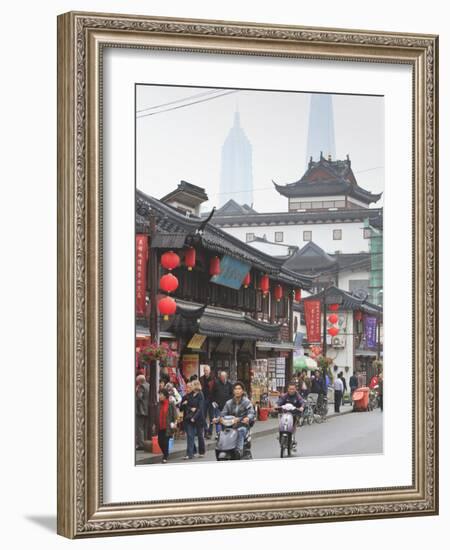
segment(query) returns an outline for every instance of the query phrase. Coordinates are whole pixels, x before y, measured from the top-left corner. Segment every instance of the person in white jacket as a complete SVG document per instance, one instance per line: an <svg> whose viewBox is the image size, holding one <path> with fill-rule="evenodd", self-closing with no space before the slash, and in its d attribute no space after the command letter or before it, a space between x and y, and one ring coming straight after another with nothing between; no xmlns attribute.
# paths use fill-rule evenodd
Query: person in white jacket
<svg viewBox="0 0 450 550"><path fill-rule="evenodd" d="M335 413L339 413L340 411L340 407L342 399L344 388L342 380L338 377L336 377L334 383L334 405Z"/></svg>

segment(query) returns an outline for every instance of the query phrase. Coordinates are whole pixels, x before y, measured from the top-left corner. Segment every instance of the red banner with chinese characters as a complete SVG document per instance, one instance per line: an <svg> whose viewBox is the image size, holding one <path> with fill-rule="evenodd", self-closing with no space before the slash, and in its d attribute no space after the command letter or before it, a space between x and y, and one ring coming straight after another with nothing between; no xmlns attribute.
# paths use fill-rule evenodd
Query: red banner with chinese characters
<svg viewBox="0 0 450 550"><path fill-rule="evenodd" d="M146 307L146 291L148 248L148 239L146 235L138 234L136 237L136 315L145 315Z"/></svg>
<svg viewBox="0 0 450 550"><path fill-rule="evenodd" d="M306 324L307 334L307 338L309 343L321 341L321 304L320 300L304 300L304 311Z"/></svg>

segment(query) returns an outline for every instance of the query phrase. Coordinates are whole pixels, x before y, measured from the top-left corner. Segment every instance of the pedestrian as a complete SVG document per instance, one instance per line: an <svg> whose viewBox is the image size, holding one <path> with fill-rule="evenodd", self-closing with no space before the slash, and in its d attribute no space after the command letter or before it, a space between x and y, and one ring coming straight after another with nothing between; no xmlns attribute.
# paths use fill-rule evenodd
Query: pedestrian
<svg viewBox="0 0 450 550"><path fill-rule="evenodd" d="M348 386L347 387L347 382L345 378L344 373L341 371L338 375L338 376L341 380L343 384L343 392L342 401L342 405L344 405L344 396L347 392Z"/></svg>
<svg viewBox="0 0 450 550"><path fill-rule="evenodd" d="M185 395L186 402L184 406L184 425L187 437L187 448L185 460L194 458L195 448L195 437L198 437L198 443L199 457L201 458L205 456L204 424L204 416L203 412L204 408L203 404L204 400L203 394L201 390L201 383L197 380L192 381L192 392Z"/></svg>
<svg viewBox="0 0 450 550"><path fill-rule="evenodd" d="M334 405L335 413L340 413L340 407L344 388L342 380L339 376L337 376L334 382Z"/></svg>
<svg viewBox="0 0 450 550"><path fill-rule="evenodd" d="M326 388L325 381L320 371L316 370L311 378L311 393L315 393L322 396L326 394Z"/></svg>
<svg viewBox="0 0 450 550"><path fill-rule="evenodd" d="M382 413L383 411L383 376L381 372L378 377L378 393L379 407Z"/></svg>
<svg viewBox="0 0 450 550"><path fill-rule="evenodd" d="M316 408L316 412L322 416L326 416L327 412L327 408L325 403L325 399L327 395L327 388L325 380L321 374L320 370L316 370L311 378L311 394L317 394Z"/></svg>
<svg viewBox="0 0 450 550"><path fill-rule="evenodd" d="M167 389L169 393L169 400L174 403L178 408L181 402L181 396L176 388L173 383L169 382L165 385L165 389Z"/></svg>
<svg viewBox="0 0 450 550"><path fill-rule="evenodd" d="M378 377L379 376L375 375L371 378L370 384L369 382L369 387L370 389L374 389L378 384Z"/></svg>
<svg viewBox="0 0 450 550"><path fill-rule="evenodd" d="M186 419L188 415L188 397L193 391L192 382L187 382L186 384L184 397L183 395L180 405L180 411L183 415L182 429L187 439L187 426L186 428L187 421ZM195 455L198 451L194 442L194 447L193 451Z"/></svg>
<svg viewBox="0 0 450 550"><path fill-rule="evenodd" d="M351 402L353 405L353 395L358 386L357 372L356 369L350 378L349 382L350 390L350 394Z"/></svg>
<svg viewBox="0 0 450 550"><path fill-rule="evenodd" d="M311 385L311 381L307 375L307 371L308 370L304 369L298 374L297 383L297 390L303 399L305 399L310 392Z"/></svg>
<svg viewBox="0 0 450 550"><path fill-rule="evenodd" d="M364 386L365 386L366 380L366 376L360 371L358 371L357 377L358 385L358 389Z"/></svg>
<svg viewBox="0 0 450 550"><path fill-rule="evenodd" d="M231 383L228 379L227 371L221 371L217 380L216 378L214 385L212 389L212 402L214 413L214 418L217 418L224 407L227 401L233 397L233 387ZM221 428L220 423L216 423L216 439Z"/></svg>
<svg viewBox="0 0 450 550"><path fill-rule="evenodd" d="M156 418L156 428L158 436L158 444L163 454L162 463L166 463L169 456L169 440L175 430L178 413L174 403L170 402L169 397L169 393L167 389L163 388L159 393L159 400Z"/></svg>
<svg viewBox="0 0 450 550"><path fill-rule="evenodd" d="M135 426L136 446L136 450L144 450L144 442L148 429L149 402L150 396L150 387L146 380L144 375L138 375L136 379L136 417Z"/></svg>
<svg viewBox="0 0 450 550"><path fill-rule="evenodd" d="M210 439L212 435L214 412L212 396L212 390L214 386L215 380L209 365L204 365L204 374L200 377L200 381L204 398L204 408L203 412L205 420L205 437Z"/></svg>

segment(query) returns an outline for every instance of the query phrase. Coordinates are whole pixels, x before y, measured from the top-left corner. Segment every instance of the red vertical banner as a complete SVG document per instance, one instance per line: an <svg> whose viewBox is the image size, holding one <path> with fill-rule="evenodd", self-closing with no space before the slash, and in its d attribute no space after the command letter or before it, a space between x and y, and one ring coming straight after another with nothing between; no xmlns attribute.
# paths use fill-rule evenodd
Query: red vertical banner
<svg viewBox="0 0 450 550"><path fill-rule="evenodd" d="M148 249L148 237L139 233L136 237L136 315L145 315L146 309L146 293L147 271Z"/></svg>
<svg viewBox="0 0 450 550"><path fill-rule="evenodd" d="M321 341L321 304L320 300L304 300L303 304L306 324L307 334L307 338L309 343Z"/></svg>

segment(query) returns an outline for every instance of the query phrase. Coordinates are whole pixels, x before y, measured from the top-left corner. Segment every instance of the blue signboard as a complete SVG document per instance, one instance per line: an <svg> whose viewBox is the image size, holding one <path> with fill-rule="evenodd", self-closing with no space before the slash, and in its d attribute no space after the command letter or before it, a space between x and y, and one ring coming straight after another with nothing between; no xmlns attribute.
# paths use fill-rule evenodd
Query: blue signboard
<svg viewBox="0 0 450 550"><path fill-rule="evenodd" d="M220 261L220 269L221 271L219 275L215 275L211 277L210 281L217 284L238 290L241 286L244 279L251 267L250 264L237 260L226 255L224 255Z"/></svg>

